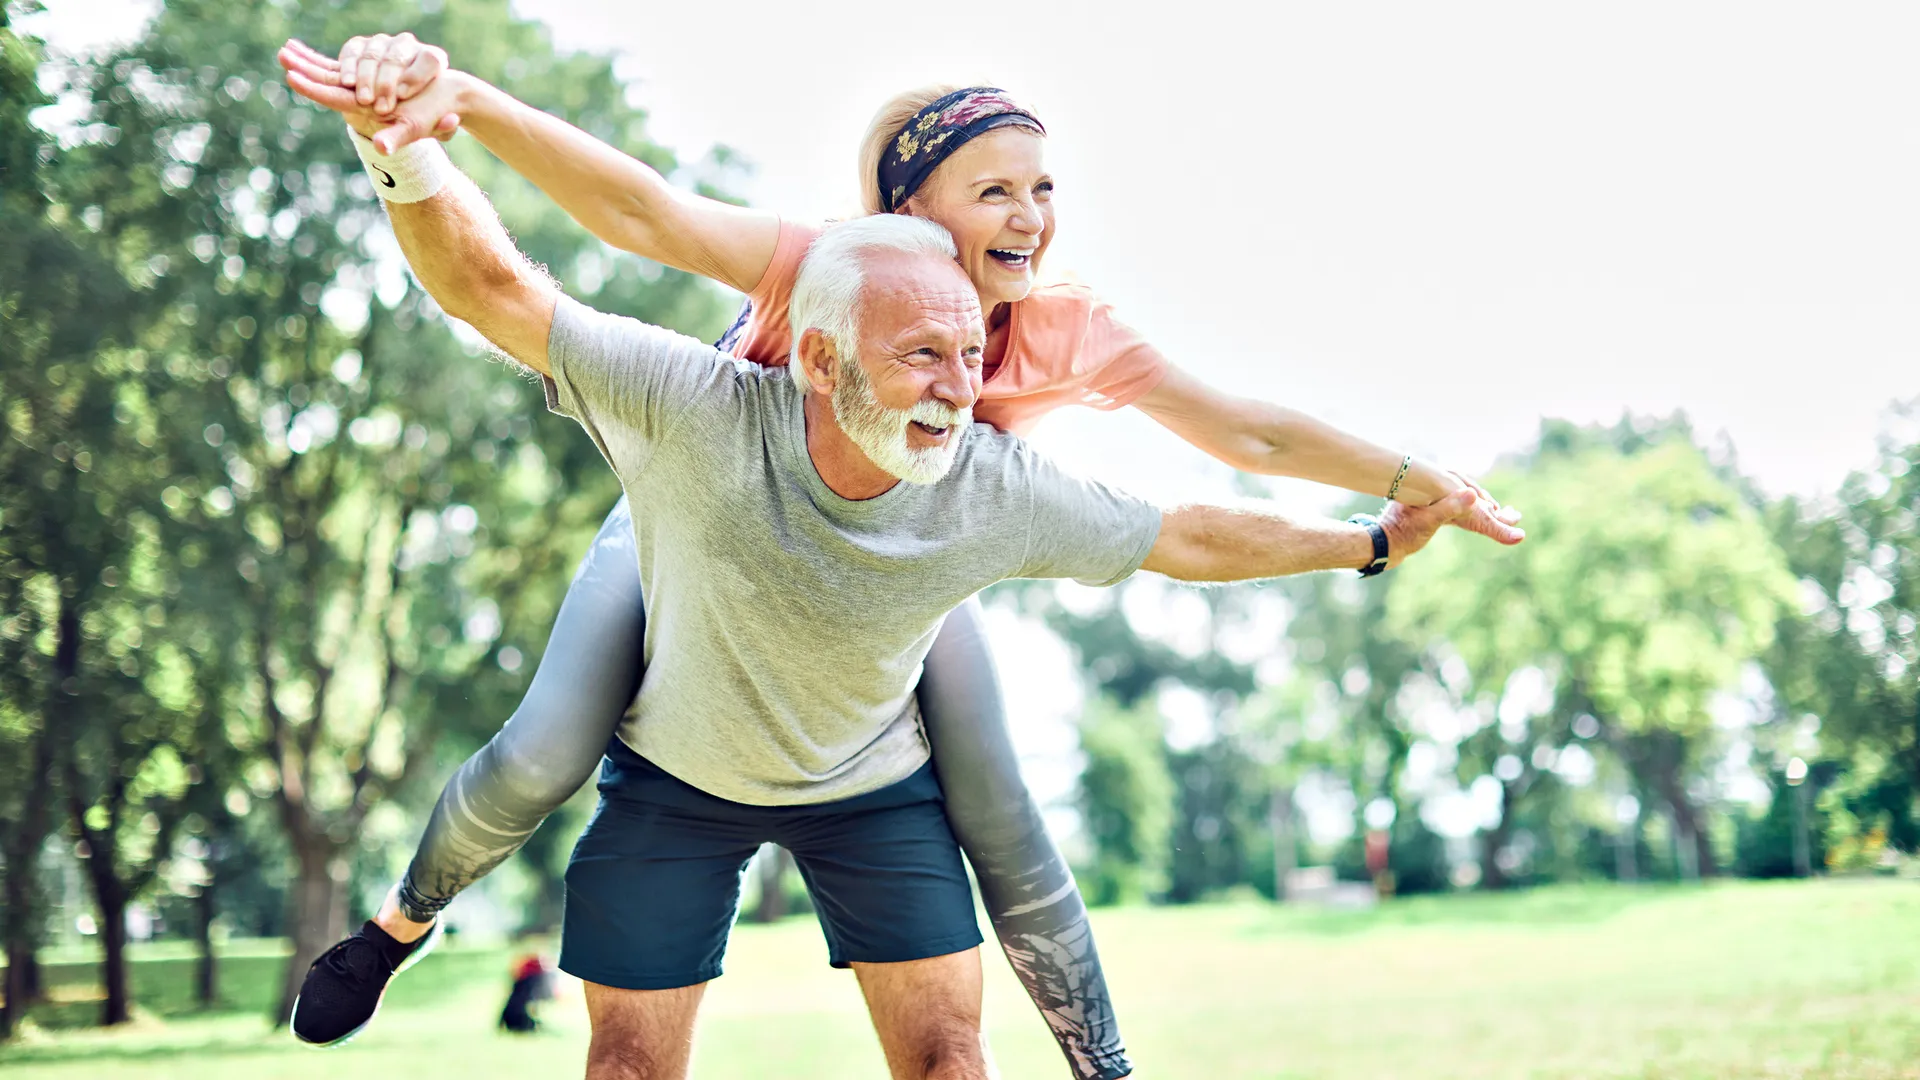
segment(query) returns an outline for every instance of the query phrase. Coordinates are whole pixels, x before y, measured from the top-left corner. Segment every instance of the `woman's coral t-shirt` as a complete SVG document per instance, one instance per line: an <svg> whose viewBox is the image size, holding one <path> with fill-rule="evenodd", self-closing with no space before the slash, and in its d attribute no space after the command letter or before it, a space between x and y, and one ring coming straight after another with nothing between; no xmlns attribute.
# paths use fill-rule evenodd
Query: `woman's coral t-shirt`
<svg viewBox="0 0 1920 1080"><path fill-rule="evenodd" d="M1115 318L1109 306L1080 284L1057 284L1035 287L1025 300L1010 305L1007 348L1000 364L984 381L974 419L1023 436L1046 414L1069 404L1109 410L1127 406L1160 383L1168 361L1135 331ZM721 347L736 357L771 366L787 364L794 340L787 312L799 267L809 245L825 229L782 221L774 258L750 296L751 307L721 341Z"/></svg>

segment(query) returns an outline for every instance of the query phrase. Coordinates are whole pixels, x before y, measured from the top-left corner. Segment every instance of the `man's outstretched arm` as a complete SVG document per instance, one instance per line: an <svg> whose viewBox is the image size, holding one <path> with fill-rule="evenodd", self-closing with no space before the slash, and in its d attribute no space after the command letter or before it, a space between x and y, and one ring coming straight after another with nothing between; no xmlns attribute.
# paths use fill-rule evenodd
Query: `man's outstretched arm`
<svg viewBox="0 0 1920 1080"><path fill-rule="evenodd" d="M519 251L482 192L448 161L446 183L438 193L421 202L386 204L393 230L418 281L449 315L469 323L505 354L543 375L551 375L547 345L560 289Z"/></svg>
<svg viewBox="0 0 1920 1080"><path fill-rule="evenodd" d="M1321 519L1298 521L1257 503L1239 508L1204 505L1183 506L1164 513L1159 537L1140 568L1191 582L1225 582L1264 579L1322 570L1361 569L1373 560L1372 539L1365 526ZM1476 495L1470 490L1458 492L1424 508L1390 502L1379 518L1388 536L1390 568L1424 547L1436 530L1473 510Z"/></svg>
<svg viewBox="0 0 1920 1080"><path fill-rule="evenodd" d="M469 323L505 354L543 374L549 374L548 340L559 291L554 282L519 251L482 192L451 163L437 143L427 140L404 149L403 155L421 155L416 171L440 185L432 195L414 202L385 201L390 221L403 252L420 284L449 315ZM342 114L359 139L368 139L385 125L368 110L356 104L352 90L318 84L290 70L287 79L294 92ZM403 107L432 108L424 95Z"/></svg>

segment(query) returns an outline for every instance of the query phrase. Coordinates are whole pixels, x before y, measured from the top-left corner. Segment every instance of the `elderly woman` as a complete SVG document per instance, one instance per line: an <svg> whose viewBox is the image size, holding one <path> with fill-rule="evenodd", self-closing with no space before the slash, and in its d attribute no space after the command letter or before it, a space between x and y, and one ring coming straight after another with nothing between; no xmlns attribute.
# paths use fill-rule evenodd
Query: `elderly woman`
<svg viewBox="0 0 1920 1080"><path fill-rule="evenodd" d="M899 95L876 114L858 155L860 190L866 211L924 216L950 230L987 318L988 340L976 419L1021 434L1060 406L1137 407L1196 447L1244 472L1298 477L1424 506L1472 484L1457 475L1346 434L1294 411L1221 393L1174 366L1083 286L1035 284L1055 229L1054 182L1045 165L1046 131L1039 118L997 88L935 87ZM410 142L464 128L607 243L738 289L749 301L719 345L741 359L783 365L795 345L786 312L801 258L822 229L677 190L646 165L464 73L447 69L445 54L403 35L349 41L337 62L293 42L280 55L295 90L330 108L373 112L392 121L362 152L377 178L406 173ZM591 773L640 680L643 602L630 549L630 511L624 499L613 510L572 584L528 695L500 733L460 769L443 794L408 873L373 922L338 947L342 963L317 963L304 993L354 1003L332 1029L364 1026L392 969L418 958L444 904L510 854ZM1002 947L1080 1078L1105 1080L1130 1074L1080 896L1019 774L977 602L952 614L926 662L919 702L954 833L970 859ZM1520 542L1517 514L1483 498L1467 526L1505 544ZM341 984L347 971L371 972L360 986ZM357 950L379 963L346 961Z"/></svg>

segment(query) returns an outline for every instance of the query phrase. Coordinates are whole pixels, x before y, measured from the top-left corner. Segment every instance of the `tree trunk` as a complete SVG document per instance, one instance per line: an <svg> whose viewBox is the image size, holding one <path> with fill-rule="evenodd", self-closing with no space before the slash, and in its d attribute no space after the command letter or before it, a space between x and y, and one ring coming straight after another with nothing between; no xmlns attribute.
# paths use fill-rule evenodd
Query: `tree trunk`
<svg viewBox="0 0 1920 1080"><path fill-rule="evenodd" d="M11 1037L31 1006L40 999L39 970L36 956L39 914L35 887L41 853L51 826L51 809L57 798L53 785L59 763L56 758L57 739L70 733L81 631L77 604L64 598L56 619L55 652L39 732L35 739L31 787L23 803L24 814L7 838L4 879L0 887L5 906L0 908L0 938L9 963L4 982L5 1003L0 1009L0 1041Z"/></svg>
<svg viewBox="0 0 1920 1080"><path fill-rule="evenodd" d="M318 829L308 829L293 838L297 859L297 877L289 897L289 922L293 948L283 980L283 990L275 1016L276 1027L287 1024L308 967L320 954L346 936L346 906L349 871L344 845L335 843Z"/></svg>
<svg viewBox="0 0 1920 1080"><path fill-rule="evenodd" d="M73 688L78 677L78 652L81 635L79 603L65 599L60 608L54 669L61 682L52 697L54 704L47 717L49 725L67 733L68 743L62 766L67 785L66 796L73 827L86 845L86 868L93 896L102 956L101 978L106 995L101 1014L101 1026L116 1026L130 1020L130 1001L126 954L126 913L130 896L115 859L117 836L111 824L104 831L88 827L89 800L82 794L80 774L72 740L78 730L78 718L74 715Z"/></svg>
<svg viewBox="0 0 1920 1080"><path fill-rule="evenodd" d="M197 932L199 952L195 972L196 1000L203 1009L217 1008L219 1001L217 957L214 950L212 930L217 913L214 881L210 872L209 879L202 887L196 902L197 912Z"/></svg>
<svg viewBox="0 0 1920 1080"><path fill-rule="evenodd" d="M1718 871L1710 839L1703 828L1699 812L1692 804L1675 770L1659 777L1659 788L1662 798L1668 802L1675 835L1676 853L1684 876L1691 880L1715 877Z"/></svg>
<svg viewBox="0 0 1920 1080"><path fill-rule="evenodd" d="M114 833L87 829L86 822L87 807L78 795L70 793L75 828L82 836L87 849L85 863L94 902L98 935L102 950L102 983L106 994L100 1024L106 1027L127 1022L131 1016L126 951L127 938L126 917L131 893L116 864ZM69 771L69 784L78 787L78 773Z"/></svg>
<svg viewBox="0 0 1920 1080"><path fill-rule="evenodd" d="M36 922L40 915L34 889L41 853L49 827L48 805L53 801L52 783L54 738L44 729L35 740L32 788L26 795L24 818L17 824L6 851L4 883L0 887L5 904L0 906L0 933L8 963L4 987L4 1006L0 1008L0 1041L8 1040L39 996L37 954L38 936Z"/></svg>
<svg viewBox="0 0 1920 1080"><path fill-rule="evenodd" d="M1614 740L1615 747L1643 787L1667 803L1674 832L1676 860L1683 875L1702 878L1717 877L1718 869L1710 838L1702 826L1701 815L1686 793L1683 773L1689 753L1688 743L1681 735L1671 731L1656 731Z"/></svg>
<svg viewBox="0 0 1920 1080"><path fill-rule="evenodd" d="M6 947L7 968L4 983L4 1008L0 1008L0 1041L9 1039L25 1017L34 997L30 983L33 952L31 944L16 939L8 941Z"/></svg>
<svg viewBox="0 0 1920 1080"><path fill-rule="evenodd" d="M1494 828L1482 835L1481 866L1481 888L1489 890L1500 890L1508 887L1510 882L1505 871L1499 864L1499 859L1507 845L1511 834L1514 804L1517 800L1515 783L1502 782L1501 809L1500 817Z"/></svg>
<svg viewBox="0 0 1920 1080"><path fill-rule="evenodd" d="M1297 867L1297 849L1293 826L1293 791L1291 787L1275 788L1270 797L1268 819L1275 851L1274 870L1275 902L1287 901L1288 878Z"/></svg>
<svg viewBox="0 0 1920 1080"><path fill-rule="evenodd" d="M769 845L762 850L759 860L760 895L754 911L753 920L758 923L771 923L786 915L786 899L783 887L789 856L785 849L775 845Z"/></svg>
<svg viewBox="0 0 1920 1080"><path fill-rule="evenodd" d="M76 829L86 838L87 856L85 863L92 890L97 921L97 933L102 949L101 980L106 994L101 1017L101 1026L114 1026L130 1020L130 1002L126 950L127 941L126 916L130 898L128 886L115 862L112 834L89 830L85 823L86 807L78 796L70 793ZM70 783L77 785L77 774L70 773Z"/></svg>
<svg viewBox="0 0 1920 1080"><path fill-rule="evenodd" d="M1616 839L1616 878L1622 882L1637 882L1637 848L1640 837L1640 818L1636 815L1633 821L1622 826L1622 830Z"/></svg>
<svg viewBox="0 0 1920 1080"><path fill-rule="evenodd" d="M7 963L4 985L4 1006L0 1008L0 1042L9 1039L24 1017L34 998L28 982L36 942L31 923L34 913L31 901L31 876L38 863L37 857L21 862L17 848L8 854L4 887L4 947Z"/></svg>
<svg viewBox="0 0 1920 1080"><path fill-rule="evenodd" d="M92 849L87 863L94 890L95 905L98 918L97 932L102 949L102 981L106 995L100 1019L101 1026L114 1026L130 1020L130 1002L126 953L127 938L126 917L128 902L123 885L111 864L111 853Z"/></svg>
<svg viewBox="0 0 1920 1080"><path fill-rule="evenodd" d="M1795 876L1804 878L1812 875L1810 841L1807 810L1812 784L1804 781L1791 787L1789 797L1793 799L1793 852Z"/></svg>
<svg viewBox="0 0 1920 1080"><path fill-rule="evenodd" d="M1694 834L1682 821L1676 810L1670 816L1673 851L1678 877L1684 882L1697 883L1700 879L1699 866L1694 843Z"/></svg>

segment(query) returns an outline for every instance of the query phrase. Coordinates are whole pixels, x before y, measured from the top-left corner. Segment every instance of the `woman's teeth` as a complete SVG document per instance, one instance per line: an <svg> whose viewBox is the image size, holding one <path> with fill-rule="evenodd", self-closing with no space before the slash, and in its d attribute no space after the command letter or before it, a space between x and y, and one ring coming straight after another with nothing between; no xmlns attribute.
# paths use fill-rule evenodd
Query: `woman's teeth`
<svg viewBox="0 0 1920 1080"><path fill-rule="evenodd" d="M1025 266L1032 252L1020 252L997 249L989 250L989 255L998 261L1011 266Z"/></svg>

